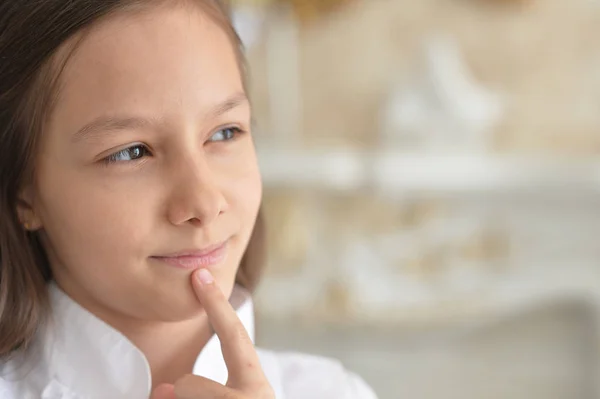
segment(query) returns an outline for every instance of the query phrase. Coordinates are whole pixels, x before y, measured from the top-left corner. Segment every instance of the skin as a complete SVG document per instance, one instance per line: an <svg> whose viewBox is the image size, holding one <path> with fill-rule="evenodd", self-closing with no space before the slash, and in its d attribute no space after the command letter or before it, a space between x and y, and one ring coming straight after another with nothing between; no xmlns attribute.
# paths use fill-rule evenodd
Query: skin
<svg viewBox="0 0 600 399"><path fill-rule="evenodd" d="M191 375L187 375L179 379L174 385L164 384L157 387L152 394L150 399L215 399L219 398L242 399L275 399L274 394L260 366L259 360L252 343L237 315L228 302L222 292L215 283L210 273L203 270L195 273L193 277L193 286L199 300L205 307L209 320L221 342L224 357L228 370L229 378L225 387L210 380Z"/></svg>
<svg viewBox="0 0 600 399"><path fill-rule="evenodd" d="M91 28L81 39L63 71L58 99L43 134L34 182L23 190L20 214L30 229L39 231L58 285L73 299L128 337L146 355L152 371L153 385L172 383L191 370L196 357L212 333L207 305L213 305L214 328L227 336L227 328L240 329L225 298L231 294L237 270L251 233L261 200L261 183L250 128L250 112L233 46L225 32L198 9L190 5L149 9L143 12L115 15ZM225 259L212 269L217 300L203 302L191 283L193 270L173 267L152 257L215 245L227 239ZM92 123L109 118L113 123L89 127ZM248 357L229 362L255 362L255 354ZM233 351L240 349L240 343L230 342ZM246 343L242 353L253 352ZM223 322L221 312L228 318Z"/></svg>

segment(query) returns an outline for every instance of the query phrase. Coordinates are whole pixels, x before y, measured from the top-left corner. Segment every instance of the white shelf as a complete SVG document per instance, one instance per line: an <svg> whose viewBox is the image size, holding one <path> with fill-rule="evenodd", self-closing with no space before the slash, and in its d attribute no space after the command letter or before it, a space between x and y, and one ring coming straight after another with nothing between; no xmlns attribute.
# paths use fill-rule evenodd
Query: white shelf
<svg viewBox="0 0 600 399"><path fill-rule="evenodd" d="M379 192L395 194L417 192L447 194L471 193L476 192L506 194L531 193L582 194L600 194L600 162L586 159L565 159L530 156L444 155L420 155L389 151L373 152L345 151L302 151L289 149L260 147L258 152L259 160L265 187L295 187L340 190L370 189Z"/></svg>

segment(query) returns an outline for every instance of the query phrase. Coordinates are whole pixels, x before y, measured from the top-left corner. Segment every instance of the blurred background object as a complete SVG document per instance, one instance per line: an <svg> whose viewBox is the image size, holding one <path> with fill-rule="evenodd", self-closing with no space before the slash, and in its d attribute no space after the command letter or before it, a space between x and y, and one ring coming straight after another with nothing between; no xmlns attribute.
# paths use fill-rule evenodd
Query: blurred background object
<svg viewBox="0 0 600 399"><path fill-rule="evenodd" d="M233 13L248 50L257 148L265 185L264 205L269 231L270 256L266 276L256 296L258 339L263 346L297 349L337 357L371 383L382 399L420 398L600 399L600 189L600 2L588 0L354 0L350 1L300 0L234 0Z"/></svg>

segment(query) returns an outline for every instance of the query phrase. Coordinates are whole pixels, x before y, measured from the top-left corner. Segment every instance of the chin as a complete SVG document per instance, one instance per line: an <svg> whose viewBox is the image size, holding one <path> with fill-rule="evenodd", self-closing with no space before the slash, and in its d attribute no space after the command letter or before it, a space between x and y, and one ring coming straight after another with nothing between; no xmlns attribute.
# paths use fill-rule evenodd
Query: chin
<svg viewBox="0 0 600 399"><path fill-rule="evenodd" d="M183 287L175 287L167 292L164 291L155 297L160 298L154 308L154 313L158 319L169 322L174 322L192 319L200 316L204 314L203 306L192 288L191 281ZM235 284L235 276L221 276L215 273L215 279L226 298L229 298Z"/></svg>
<svg viewBox="0 0 600 399"><path fill-rule="evenodd" d="M155 306L152 312L154 313L156 319L167 322L177 322L192 319L201 316L204 312L203 307L194 294L190 289L190 292L181 292L177 293L167 300L163 300Z"/></svg>

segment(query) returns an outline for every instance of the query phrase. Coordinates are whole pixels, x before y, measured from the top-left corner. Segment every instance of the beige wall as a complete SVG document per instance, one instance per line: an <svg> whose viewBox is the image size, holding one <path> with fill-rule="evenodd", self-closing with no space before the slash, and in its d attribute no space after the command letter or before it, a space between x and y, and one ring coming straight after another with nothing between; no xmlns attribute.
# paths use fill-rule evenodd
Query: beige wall
<svg viewBox="0 0 600 399"><path fill-rule="evenodd" d="M600 231L596 197L587 197L568 202L549 202L542 194L524 199L464 195L452 198L408 199L409 195L384 198L372 195L366 189L342 193L273 186L266 182L265 205L270 231L271 255L268 276L257 298L260 311L275 316L298 314L308 319L376 320L383 321L407 316L419 318L428 312L449 315L448 309L469 313L495 294L510 303L515 286L536 295L535 280L562 281L569 278L585 280L599 271L592 266L600 253L594 239ZM493 6L484 1L432 0L370 0L357 2L326 19L302 27L300 35L302 104L301 148L377 148L380 129L379 115L386 95L393 84L409 82L422 67L420 55L422 41L432 33L440 32L456 37L477 81L503 95L507 112L494 130L490 153L568 155L592 161L600 149L600 2L581 0L539 0L523 6ZM250 55L255 112L260 128L257 139L260 148L282 132L270 132L264 46L259 45ZM365 259L364 267L369 273L366 292L354 270ZM579 267L574 277L564 271ZM386 254L373 259L373 253Z"/></svg>
<svg viewBox="0 0 600 399"><path fill-rule="evenodd" d="M372 143L377 135L378 111L390 84L412 78L410 72L422 67L418 58L420 45L426 36L436 32L447 33L458 39L465 56L475 75L482 83L499 91L507 97L509 107L504 123L495 131L496 151L546 151L554 153L593 154L600 150L600 114L598 108L600 93L600 7L589 0L555 0L533 1L530 5L518 6L485 5L492 2L469 0L372 0L358 1L328 18L304 27L301 33L302 85L304 92L304 138L308 144L324 141L338 140L350 142ZM259 121L267 121L269 111L265 95L264 49L258 48L252 55L256 108Z"/></svg>

